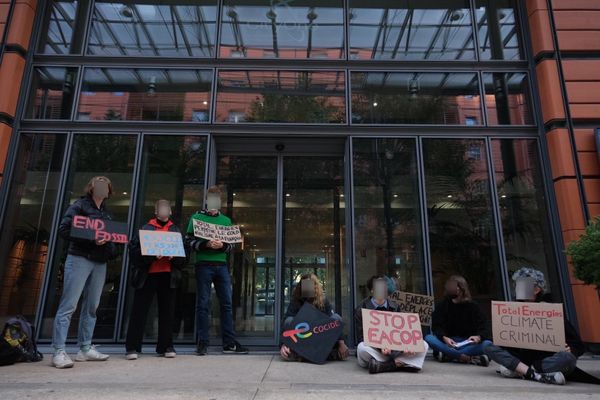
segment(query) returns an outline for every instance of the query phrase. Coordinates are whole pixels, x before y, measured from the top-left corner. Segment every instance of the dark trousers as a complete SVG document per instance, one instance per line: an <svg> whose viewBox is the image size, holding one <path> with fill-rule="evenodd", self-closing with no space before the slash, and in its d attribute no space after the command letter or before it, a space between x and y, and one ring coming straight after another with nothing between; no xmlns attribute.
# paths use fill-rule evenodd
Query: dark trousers
<svg viewBox="0 0 600 400"><path fill-rule="evenodd" d="M151 304L155 294L157 295L158 317L158 341L156 347L156 352L160 354L164 353L166 349L173 346L172 337L173 305L173 295L175 290L170 287L171 281L170 272L164 273L153 273L149 274L143 287L135 290L133 304L127 332L126 343L126 349L128 352L133 351L141 352L142 343L147 315Z"/></svg>
<svg viewBox="0 0 600 400"><path fill-rule="evenodd" d="M220 305L220 321L223 346L235 343L235 334L233 322L232 293L231 279L227 265L208 265L196 264L196 272L197 290L196 313L197 343L209 344L209 309L211 293L211 285L214 284L215 289Z"/></svg>
<svg viewBox="0 0 600 400"><path fill-rule="evenodd" d="M576 366L577 359L571 352L558 352L546 357L535 361L533 365L538 372L562 372L566 377L572 373ZM507 350L492 344L484 346L483 352L490 357L490 359L514 372L521 361Z"/></svg>

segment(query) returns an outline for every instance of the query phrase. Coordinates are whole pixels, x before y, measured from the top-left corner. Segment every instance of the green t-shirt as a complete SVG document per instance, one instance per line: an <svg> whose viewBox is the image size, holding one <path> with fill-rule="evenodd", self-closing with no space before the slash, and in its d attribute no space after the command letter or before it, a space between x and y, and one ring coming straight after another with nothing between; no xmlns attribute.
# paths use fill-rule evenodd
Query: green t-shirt
<svg viewBox="0 0 600 400"><path fill-rule="evenodd" d="M187 229L187 234L193 235L194 231L193 226L193 219L208 223L225 226L232 226L232 222L230 218L221 213L214 216L201 212L197 212L191 216ZM195 263L205 262L227 263L227 253L221 249L217 250L209 249L204 249L195 252ZM198 240L205 242L206 240L198 237Z"/></svg>

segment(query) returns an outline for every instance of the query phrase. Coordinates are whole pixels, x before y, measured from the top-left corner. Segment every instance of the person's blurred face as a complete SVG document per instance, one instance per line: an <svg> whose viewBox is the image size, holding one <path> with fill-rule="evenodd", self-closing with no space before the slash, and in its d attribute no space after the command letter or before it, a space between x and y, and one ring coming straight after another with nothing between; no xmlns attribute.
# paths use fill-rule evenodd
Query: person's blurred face
<svg viewBox="0 0 600 400"><path fill-rule="evenodd" d="M156 212L156 216L161 220L165 220L169 219L172 214L171 206L165 203L162 203L158 205Z"/></svg>
<svg viewBox="0 0 600 400"><path fill-rule="evenodd" d="M315 283L310 279L302 279L301 282L301 294L303 298L307 299L311 299L315 297L316 292Z"/></svg>
<svg viewBox="0 0 600 400"><path fill-rule="evenodd" d="M373 283L373 296L376 301L384 302L387 298L388 293L387 282L383 279L376 279Z"/></svg>
<svg viewBox="0 0 600 400"><path fill-rule="evenodd" d="M515 285L515 292L517 301L534 301L536 296L536 287L539 292L539 288L537 288L534 279L529 277L524 277L516 280Z"/></svg>
<svg viewBox="0 0 600 400"><path fill-rule="evenodd" d="M219 194L213 193L209 193L207 196L207 209L210 210L220 210L221 206L221 199Z"/></svg>
<svg viewBox="0 0 600 400"><path fill-rule="evenodd" d="M447 296L452 299L455 299L459 297L461 292L460 287L459 287L457 282L453 281L450 281L446 283L445 287L445 291Z"/></svg>
<svg viewBox="0 0 600 400"><path fill-rule="evenodd" d="M99 180L95 180L93 186L93 195L95 198L103 200L107 198L109 194L109 186L107 182Z"/></svg>

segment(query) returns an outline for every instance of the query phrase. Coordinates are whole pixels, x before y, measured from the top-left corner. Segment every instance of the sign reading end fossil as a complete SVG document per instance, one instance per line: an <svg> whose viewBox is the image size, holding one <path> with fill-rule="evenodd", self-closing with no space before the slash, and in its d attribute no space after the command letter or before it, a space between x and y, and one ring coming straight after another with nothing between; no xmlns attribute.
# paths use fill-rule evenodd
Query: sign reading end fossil
<svg viewBox="0 0 600 400"><path fill-rule="evenodd" d="M194 236L208 240L220 241L226 243L240 243L243 241L240 229L238 225L226 226L209 223L193 219Z"/></svg>

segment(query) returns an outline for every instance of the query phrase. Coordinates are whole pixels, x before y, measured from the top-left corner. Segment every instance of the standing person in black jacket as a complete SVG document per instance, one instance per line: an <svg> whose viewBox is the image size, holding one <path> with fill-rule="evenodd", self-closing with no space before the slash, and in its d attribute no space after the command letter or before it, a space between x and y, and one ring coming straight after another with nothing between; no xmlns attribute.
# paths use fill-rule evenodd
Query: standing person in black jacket
<svg viewBox="0 0 600 400"><path fill-rule="evenodd" d="M542 383L564 385L568 376L573 373L576 367L577 358L584 353L585 347L577 332L570 322L565 317L565 336L566 342L564 351L555 353L537 350L513 348L503 348L490 344L484 347L484 352L493 360L500 365L499 373L505 378L519 378L536 381ZM517 281L523 278L532 278L535 286L527 292L531 294L517 292L517 301L544 302L550 301L550 296L544 293L546 289L546 284L544 275L541 271L531 268L524 267L513 274L513 280Z"/></svg>
<svg viewBox="0 0 600 400"><path fill-rule="evenodd" d="M53 339L54 355L51 363L57 368L69 368L74 366L73 362L64 350L72 315L76 309L79 299L83 295L79 322L78 337L78 342L80 349L75 359L77 361L106 361L110 356L98 352L91 343L96 321L96 313L100 300L106 276L107 261L116 258L117 252L114 243L103 240L90 240L71 237L71 229L74 216L83 216L93 219L108 220L112 219L105 206L105 200L109 198L113 192L111 181L106 176L96 176L89 181L86 187L84 196L74 202L66 211L60 223L58 230L60 236L64 239L69 241L68 253L64 266L64 281L63 290L54 322Z"/></svg>
<svg viewBox="0 0 600 400"><path fill-rule="evenodd" d="M306 301L316 308L328 316L341 321L342 319L340 315L335 313L330 303L326 298L321 284L317 276L313 274L306 274L301 276L301 279L294 289L290 303L284 316L282 331L284 331L292 328L292 322ZM339 338L327 359L330 360L346 360L349 354L349 350L342 336ZM301 358L286 345L282 344L280 348L280 354L283 359L287 361L297 361ZM303 286L303 282L312 283L307 291L307 285Z"/></svg>
<svg viewBox="0 0 600 400"><path fill-rule="evenodd" d="M132 270L131 284L135 289L133 304L127 332L126 345L126 359L135 361L141 351L144 329L149 308L155 295L157 296L158 314L158 339L156 347L156 353L167 358L174 358L176 353L173 347L172 330L174 293L181 280L181 271L187 262L187 257L142 256L138 234L131 240L129 248ZM170 218L172 214L169 200L160 199L155 203L155 217L142 227L140 230L173 232L182 233Z"/></svg>
<svg viewBox="0 0 600 400"><path fill-rule="evenodd" d="M425 339L432 348L434 357L442 362L456 360L462 363L470 363L487 367L490 359L483 352L483 347L492 343L485 339L489 337L488 321L477 303L473 302L471 296L468 284L464 277L457 275L452 275L445 284L446 297L436 305L432 317L432 334L427 335ZM459 347L456 345L468 340L470 343Z"/></svg>

